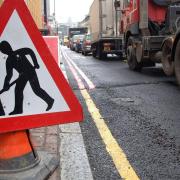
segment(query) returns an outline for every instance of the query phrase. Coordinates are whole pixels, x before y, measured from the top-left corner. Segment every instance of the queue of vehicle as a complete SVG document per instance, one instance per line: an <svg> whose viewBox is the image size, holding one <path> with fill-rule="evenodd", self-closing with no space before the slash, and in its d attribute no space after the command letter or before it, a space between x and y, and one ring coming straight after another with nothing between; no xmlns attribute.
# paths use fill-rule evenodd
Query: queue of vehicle
<svg viewBox="0 0 180 180"><path fill-rule="evenodd" d="M70 49L78 52L82 52L83 56L91 52L93 56L99 59L105 59L108 54L114 54L120 57L121 60L124 55L127 59L129 69L136 71L140 71L144 67L154 66L158 63L161 63L165 74L169 76L176 74L177 83L180 85L180 8L180 0L168 0L164 1L160 0L108 0L104 1L94 0L89 11L89 18L90 34L87 34L87 31L81 32L82 36L78 39L76 35L72 35L75 37L70 37Z"/></svg>

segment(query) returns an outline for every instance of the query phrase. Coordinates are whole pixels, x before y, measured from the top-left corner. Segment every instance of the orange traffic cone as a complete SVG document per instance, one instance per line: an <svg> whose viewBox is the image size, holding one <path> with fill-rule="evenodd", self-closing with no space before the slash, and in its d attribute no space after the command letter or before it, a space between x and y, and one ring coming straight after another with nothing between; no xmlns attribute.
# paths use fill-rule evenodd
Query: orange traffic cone
<svg viewBox="0 0 180 180"><path fill-rule="evenodd" d="M19 170L23 168L27 168L37 163L38 162L38 158L35 154L31 145L28 133L25 131L21 131L19 132L14 132L2 134L0 134L0 168L1 172L3 170L9 171L13 170Z"/></svg>
<svg viewBox="0 0 180 180"><path fill-rule="evenodd" d="M37 154L34 150L29 137L29 132L27 131L21 131L17 132L13 132L2 134L0 134L0 179L7 180L14 179L12 180L18 179L16 180L24 179L22 180L29 179L36 179L36 180L40 179L44 179L48 177L50 173L52 173L54 170L58 165L59 164L57 160L47 153L43 152L43 154L41 160L40 159ZM42 159L45 158L47 159Z"/></svg>

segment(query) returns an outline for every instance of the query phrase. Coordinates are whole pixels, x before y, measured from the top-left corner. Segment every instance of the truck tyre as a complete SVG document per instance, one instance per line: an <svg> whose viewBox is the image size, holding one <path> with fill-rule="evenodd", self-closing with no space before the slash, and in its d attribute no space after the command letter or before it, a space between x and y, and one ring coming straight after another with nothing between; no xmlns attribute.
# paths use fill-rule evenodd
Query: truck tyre
<svg viewBox="0 0 180 180"><path fill-rule="evenodd" d="M177 83L180 87L180 40L179 38L177 45L176 44L175 57L174 61L175 59L175 73L177 81Z"/></svg>
<svg viewBox="0 0 180 180"><path fill-rule="evenodd" d="M171 55L173 44L173 43L171 39L167 39L164 43L162 49L162 56L161 60L164 73L168 76L170 76L174 74L174 61L172 61Z"/></svg>
<svg viewBox="0 0 180 180"><path fill-rule="evenodd" d="M87 52L85 50L84 52L84 56L87 56Z"/></svg>
<svg viewBox="0 0 180 180"><path fill-rule="evenodd" d="M97 52L97 56L99 60L102 60L103 59L103 55L101 50L100 47L98 47Z"/></svg>
<svg viewBox="0 0 180 180"><path fill-rule="evenodd" d="M129 67L129 69L136 71L141 71L142 67L142 63L138 63L136 58L136 54L135 51L136 51L134 47L133 46L133 38L130 37L128 40L127 47L127 60Z"/></svg>
<svg viewBox="0 0 180 180"><path fill-rule="evenodd" d="M92 55L95 59L96 57L96 51L92 51Z"/></svg>

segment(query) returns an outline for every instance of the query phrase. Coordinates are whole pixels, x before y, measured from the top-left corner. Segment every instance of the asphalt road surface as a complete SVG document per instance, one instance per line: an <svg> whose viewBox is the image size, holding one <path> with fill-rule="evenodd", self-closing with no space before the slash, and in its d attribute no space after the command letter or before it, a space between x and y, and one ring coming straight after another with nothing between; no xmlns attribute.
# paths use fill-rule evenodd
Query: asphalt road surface
<svg viewBox="0 0 180 180"><path fill-rule="evenodd" d="M144 68L141 73L130 71L126 62L114 57L108 57L108 59L102 60L95 59L91 56L84 56L79 53L74 52L65 47L62 47L62 60L64 64L70 84L81 103L84 111L84 120L80 125L93 177L96 180L142 179L143 180L180 180L180 119L179 115L180 109L180 90L176 84L174 77L168 77L164 75L160 65L152 68Z"/></svg>

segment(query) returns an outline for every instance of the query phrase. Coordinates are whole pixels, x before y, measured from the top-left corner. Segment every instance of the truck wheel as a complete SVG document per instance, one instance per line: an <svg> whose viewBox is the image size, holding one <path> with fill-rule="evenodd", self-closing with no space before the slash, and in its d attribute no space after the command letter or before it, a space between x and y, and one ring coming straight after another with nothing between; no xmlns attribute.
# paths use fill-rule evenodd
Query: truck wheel
<svg viewBox="0 0 180 180"><path fill-rule="evenodd" d="M127 47L127 60L129 67L129 69L136 71L141 71L142 67L142 63L138 63L136 57L135 48L133 46L133 38L129 38L128 40Z"/></svg>
<svg viewBox="0 0 180 180"><path fill-rule="evenodd" d="M177 45L176 44L175 58L175 73L177 81L177 83L180 87L180 40L179 38Z"/></svg>
<svg viewBox="0 0 180 180"><path fill-rule="evenodd" d="M97 56L99 60L102 60L103 59L103 55L101 49L99 47L97 50Z"/></svg>
<svg viewBox="0 0 180 180"><path fill-rule="evenodd" d="M166 40L162 48L162 56L161 60L164 73L168 76L170 76L174 74L174 61L172 61L171 54L172 49L173 45L173 43L171 39L167 39L169 40Z"/></svg>
<svg viewBox="0 0 180 180"><path fill-rule="evenodd" d="M95 59L96 55L96 51L92 51L92 55Z"/></svg>

